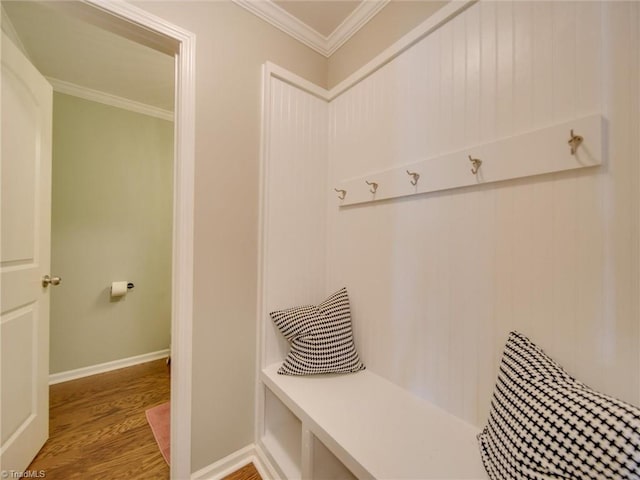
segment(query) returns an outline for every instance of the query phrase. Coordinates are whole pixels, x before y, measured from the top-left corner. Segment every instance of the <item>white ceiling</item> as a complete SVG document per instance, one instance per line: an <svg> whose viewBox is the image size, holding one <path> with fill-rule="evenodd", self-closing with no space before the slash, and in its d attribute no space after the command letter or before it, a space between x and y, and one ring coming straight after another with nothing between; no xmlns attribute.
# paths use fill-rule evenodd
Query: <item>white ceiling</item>
<svg viewBox="0 0 640 480"><path fill-rule="evenodd" d="M82 87L127 99L167 111L172 111L174 102L174 61L172 57L102 29L68 14L64 6L73 2L2 0L3 29L12 29L19 38L23 49L44 76ZM249 10L324 55L329 56L381 9L390 0L233 0L236 4Z"/></svg>

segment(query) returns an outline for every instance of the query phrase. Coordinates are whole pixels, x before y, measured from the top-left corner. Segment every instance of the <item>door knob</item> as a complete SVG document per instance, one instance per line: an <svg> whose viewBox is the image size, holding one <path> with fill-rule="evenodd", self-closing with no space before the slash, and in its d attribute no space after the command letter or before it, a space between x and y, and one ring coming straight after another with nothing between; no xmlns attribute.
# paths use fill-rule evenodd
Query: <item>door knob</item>
<svg viewBox="0 0 640 480"><path fill-rule="evenodd" d="M45 287L49 286L50 284L55 286L59 285L62 281L61 277L53 276L55 277L50 277L49 275L45 275L42 279L42 286Z"/></svg>

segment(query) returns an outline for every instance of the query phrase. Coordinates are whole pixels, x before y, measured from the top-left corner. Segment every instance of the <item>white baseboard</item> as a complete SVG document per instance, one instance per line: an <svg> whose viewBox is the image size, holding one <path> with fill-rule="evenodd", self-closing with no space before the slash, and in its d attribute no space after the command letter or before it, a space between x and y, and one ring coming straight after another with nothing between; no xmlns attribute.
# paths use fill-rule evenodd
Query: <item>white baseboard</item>
<svg viewBox="0 0 640 480"><path fill-rule="evenodd" d="M247 465L253 463L263 480L272 480L278 478L272 465L271 465L259 446L251 444L243 448L214 463L199 470L191 475L191 480L219 480Z"/></svg>
<svg viewBox="0 0 640 480"><path fill-rule="evenodd" d="M270 461L267 456L259 445L254 445L256 454L254 461L253 461L255 466L263 480L276 480L280 478L280 475L278 474L276 469Z"/></svg>
<svg viewBox="0 0 640 480"><path fill-rule="evenodd" d="M149 353L95 365L49 375L49 385L60 383L93 375L103 373L144 363L168 357L169 353L169 348L163 350Z"/></svg>

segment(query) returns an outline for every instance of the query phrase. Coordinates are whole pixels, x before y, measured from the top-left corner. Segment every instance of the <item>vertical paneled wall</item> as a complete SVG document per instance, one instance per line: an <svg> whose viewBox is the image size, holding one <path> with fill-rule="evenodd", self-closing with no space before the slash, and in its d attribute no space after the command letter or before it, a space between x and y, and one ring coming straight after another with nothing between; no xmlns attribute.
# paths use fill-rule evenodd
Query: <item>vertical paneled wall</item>
<svg viewBox="0 0 640 480"><path fill-rule="evenodd" d="M515 329L529 336L579 378L594 387L634 403L639 404L638 239L638 24L638 4L630 2L478 2L329 104L329 165L327 193L336 182L599 112L606 118L606 158L604 166L350 207L339 208L337 198L329 194L327 206L327 291L346 285L350 292L357 345L367 367L472 423L481 424L486 417L502 347L509 331Z"/></svg>
<svg viewBox="0 0 640 480"><path fill-rule="evenodd" d="M269 319L268 312L302 304L317 303L322 300L325 292L327 149L327 103L298 88L292 86L274 77L270 77L268 93L270 117L266 134L266 158L264 175L263 218L265 226L263 233L263 323L265 339L263 346L263 361L269 364L283 359L287 351L286 342Z"/></svg>

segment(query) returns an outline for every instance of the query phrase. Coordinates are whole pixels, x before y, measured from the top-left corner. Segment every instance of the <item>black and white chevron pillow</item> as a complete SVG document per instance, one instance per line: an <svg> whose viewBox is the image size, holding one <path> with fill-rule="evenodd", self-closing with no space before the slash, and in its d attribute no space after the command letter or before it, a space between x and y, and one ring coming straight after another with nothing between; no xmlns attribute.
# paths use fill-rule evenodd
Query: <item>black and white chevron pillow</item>
<svg viewBox="0 0 640 480"><path fill-rule="evenodd" d="M516 332L511 332L505 347L493 396L487 425L478 437L482 460L491 480L549 480L553 479L582 480L594 479L640 480L640 408L595 391L573 378L526 337Z"/></svg>
<svg viewBox="0 0 640 480"><path fill-rule="evenodd" d="M275 324L290 343L290 350L278 372L279 374L296 375L355 372L365 368L356 350L353 339L349 303L346 288L343 288L316 306L312 305L296 307L269 313Z"/></svg>

